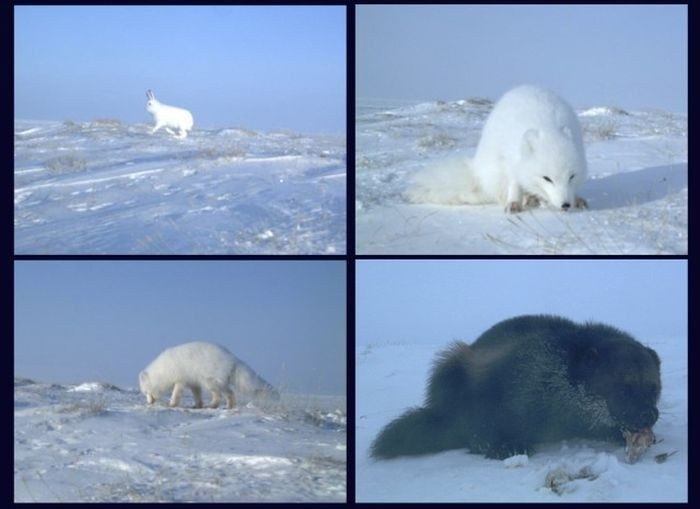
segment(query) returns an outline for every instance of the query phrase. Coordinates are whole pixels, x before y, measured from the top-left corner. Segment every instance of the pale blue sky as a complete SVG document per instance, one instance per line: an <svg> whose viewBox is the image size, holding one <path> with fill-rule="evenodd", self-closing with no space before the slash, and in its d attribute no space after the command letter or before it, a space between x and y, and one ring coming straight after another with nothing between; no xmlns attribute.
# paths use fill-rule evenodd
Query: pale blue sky
<svg viewBox="0 0 700 509"><path fill-rule="evenodd" d="M457 339L471 343L485 330L501 320L522 314L556 314L578 321L591 320L611 324L632 334L642 343L653 340L687 340L687 262L682 260L398 260L358 261L356 272L356 322L357 344L401 342L443 345Z"/></svg>
<svg viewBox="0 0 700 509"><path fill-rule="evenodd" d="M659 108L677 112L687 112L688 48L687 5L568 5L420 6L395 5L391 6L356 6L356 94L358 98L430 100L451 100L480 96L496 99L509 89L523 83L538 84L554 90L576 107L607 105L629 108Z"/></svg>
<svg viewBox="0 0 700 509"><path fill-rule="evenodd" d="M152 121L145 109L145 89L152 89L162 102L190 109L194 113L195 127L244 127L258 130L291 129L304 132L344 133L346 125L346 15L344 6L282 6L276 7L237 6L16 6L15 14L15 118L83 121L108 116L130 123Z"/></svg>
<svg viewBox="0 0 700 509"><path fill-rule="evenodd" d="M193 340L219 342L248 364L271 383L288 391L318 394L346 394L346 310L345 263L340 261L21 261L15 263L15 375L51 382L77 383L88 381L102 381L136 388L138 373L165 348Z"/></svg>

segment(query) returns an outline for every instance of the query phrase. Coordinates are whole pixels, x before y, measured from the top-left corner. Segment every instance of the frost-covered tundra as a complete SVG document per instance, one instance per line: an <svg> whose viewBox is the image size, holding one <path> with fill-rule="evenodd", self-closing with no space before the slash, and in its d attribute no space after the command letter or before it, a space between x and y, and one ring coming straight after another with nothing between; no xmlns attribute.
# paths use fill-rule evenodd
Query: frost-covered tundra
<svg viewBox="0 0 700 509"><path fill-rule="evenodd" d="M222 392L229 409L235 405L235 398L230 386L234 386L234 390L255 395L265 395L277 398L279 395L275 389L246 364L220 345L206 342L191 342L166 349L139 374L140 391L146 396L148 404L153 404L163 393L172 389L172 393L169 405L173 407L178 405L184 387L191 389L195 402L195 408L202 408L202 387L211 392L212 398L209 408L218 408Z"/></svg>
<svg viewBox="0 0 700 509"><path fill-rule="evenodd" d="M146 93L148 100L146 104L146 110L153 115L155 125L151 133L155 133L159 128L165 127L167 132L171 134L175 134L172 129L178 129L179 133L178 138L186 138L187 132L191 130L193 126L193 117L190 111L185 109L164 104L159 102L152 91L149 89Z"/></svg>
<svg viewBox="0 0 700 509"><path fill-rule="evenodd" d="M520 212L527 206L544 202L557 209L564 210L586 207L586 201L576 194L588 174L580 126L577 116L567 103L552 92L536 86L524 85L508 91L494 107L487 120L474 158L448 161L420 173L407 192L408 199L417 203L465 204L500 203L510 212Z"/></svg>

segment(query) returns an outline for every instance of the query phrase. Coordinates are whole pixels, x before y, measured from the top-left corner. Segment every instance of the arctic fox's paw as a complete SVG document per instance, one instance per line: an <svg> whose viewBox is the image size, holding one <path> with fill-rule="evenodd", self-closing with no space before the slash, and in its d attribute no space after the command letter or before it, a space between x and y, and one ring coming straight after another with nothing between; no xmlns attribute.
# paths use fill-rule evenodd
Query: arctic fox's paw
<svg viewBox="0 0 700 509"><path fill-rule="evenodd" d="M511 202L507 204L506 208L506 212L511 213L518 213L523 211L523 207L521 203L519 202Z"/></svg>
<svg viewBox="0 0 700 509"><path fill-rule="evenodd" d="M527 194L525 197L525 206L528 207L538 207L541 205L541 201L539 197L533 194Z"/></svg>
<svg viewBox="0 0 700 509"><path fill-rule="evenodd" d="M575 208L578 208L587 209L588 207L587 201L583 198L576 195L574 204Z"/></svg>

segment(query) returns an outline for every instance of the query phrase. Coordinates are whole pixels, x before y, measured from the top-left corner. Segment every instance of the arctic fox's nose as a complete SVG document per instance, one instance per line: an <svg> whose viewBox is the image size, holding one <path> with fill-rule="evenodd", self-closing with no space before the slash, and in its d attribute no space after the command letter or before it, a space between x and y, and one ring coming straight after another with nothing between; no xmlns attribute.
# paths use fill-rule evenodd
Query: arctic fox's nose
<svg viewBox="0 0 700 509"><path fill-rule="evenodd" d="M562 205L562 209L567 210L570 208L570 203L566 202L565 201Z"/></svg>

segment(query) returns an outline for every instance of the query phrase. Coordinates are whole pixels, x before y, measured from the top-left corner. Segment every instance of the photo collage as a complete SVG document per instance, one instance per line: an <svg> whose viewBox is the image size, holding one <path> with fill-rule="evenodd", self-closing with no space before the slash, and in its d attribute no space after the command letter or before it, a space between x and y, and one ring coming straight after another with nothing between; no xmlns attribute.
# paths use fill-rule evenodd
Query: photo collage
<svg viewBox="0 0 700 509"><path fill-rule="evenodd" d="M9 5L3 6L8 73L13 75L13 211L2 275L14 378L12 503L272 503L276 504L689 502L689 396L688 15L688 4L646 5L365 4L345 2L326 5Z"/></svg>

